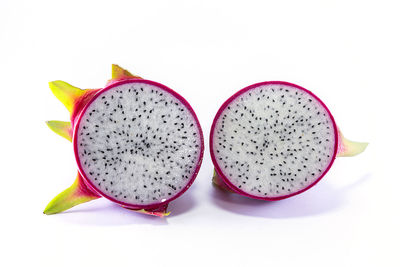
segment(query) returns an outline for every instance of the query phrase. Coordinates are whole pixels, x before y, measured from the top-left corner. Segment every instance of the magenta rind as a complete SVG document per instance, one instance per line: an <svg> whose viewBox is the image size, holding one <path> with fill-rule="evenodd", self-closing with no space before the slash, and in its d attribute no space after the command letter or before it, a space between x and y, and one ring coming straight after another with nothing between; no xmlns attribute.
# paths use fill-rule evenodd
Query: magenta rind
<svg viewBox="0 0 400 267"><path fill-rule="evenodd" d="M290 83L281 81L267 81L250 85L240 90L223 103L216 115L213 121L210 133L210 140L209 145L211 157L216 171L219 176L228 187L233 191L241 195L256 199L264 200L269 201L275 201L285 199L299 194L309 189L315 185L324 177L331 167L336 157L338 148L338 132L336 124L334 119L331 113L325 104L315 95L310 91L302 87L295 84ZM243 191L231 183L229 179L224 175L219 166L216 160L213 149L213 139L215 126L219 117L225 109L231 102L244 93L248 91L263 85L284 85L294 87L299 89L305 92L315 98L326 110L333 124L335 137L335 144L334 153L330 163L324 172L311 184L305 188L296 192L287 195L276 197L262 197L249 194Z"/></svg>

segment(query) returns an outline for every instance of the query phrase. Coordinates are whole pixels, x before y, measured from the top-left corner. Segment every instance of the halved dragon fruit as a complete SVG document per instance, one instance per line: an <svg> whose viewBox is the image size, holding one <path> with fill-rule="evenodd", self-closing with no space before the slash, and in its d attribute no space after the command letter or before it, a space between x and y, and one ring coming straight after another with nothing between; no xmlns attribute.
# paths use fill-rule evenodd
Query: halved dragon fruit
<svg viewBox="0 0 400 267"><path fill-rule="evenodd" d="M279 200L296 195L312 187L328 172L336 157L357 155L365 150L367 143L352 142L344 138L338 129L333 117L327 107L319 98L309 91L297 85L285 82L273 81L258 83L247 87L241 90L228 99L220 108L213 122L210 135L210 150L215 169L213 180L214 184L224 189L253 198L267 200Z"/></svg>
<svg viewBox="0 0 400 267"><path fill-rule="evenodd" d="M204 147L203 134L198 120L193 110L185 99L164 85L151 81L142 79L113 64L112 69L112 78L104 89L94 89L82 90L61 81L50 82L50 87L54 94L67 108L71 114L71 122L48 121L47 125L55 132L73 142L74 151L79 170L75 183L52 200L45 209L44 214L54 214L68 209L76 205L98 198L102 196L127 208L144 213L159 216L165 216L168 203L178 197L188 189L193 182L201 165Z"/></svg>

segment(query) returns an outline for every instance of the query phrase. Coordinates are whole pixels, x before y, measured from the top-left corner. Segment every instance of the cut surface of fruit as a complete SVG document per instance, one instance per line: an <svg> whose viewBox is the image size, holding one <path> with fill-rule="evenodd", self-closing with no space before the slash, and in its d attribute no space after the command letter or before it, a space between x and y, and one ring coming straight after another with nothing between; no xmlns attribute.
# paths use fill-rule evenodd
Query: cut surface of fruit
<svg viewBox="0 0 400 267"><path fill-rule="evenodd" d="M264 82L247 87L235 94L224 103L215 117L210 134L210 149L213 162L219 178L234 191L240 194L256 198L268 200L278 200L297 194L311 187L323 177L331 166L336 156L338 144L338 131L333 117L323 102L308 90L294 84L283 82Z"/></svg>
<svg viewBox="0 0 400 267"><path fill-rule="evenodd" d="M165 86L148 80L128 79L111 85L100 91L85 107L80 115L74 131L73 139L76 158L80 172L90 186L101 195L126 207L137 208L157 206L161 203L167 203L182 194L192 183L200 167L203 150L203 139L199 123L190 105L179 95Z"/></svg>

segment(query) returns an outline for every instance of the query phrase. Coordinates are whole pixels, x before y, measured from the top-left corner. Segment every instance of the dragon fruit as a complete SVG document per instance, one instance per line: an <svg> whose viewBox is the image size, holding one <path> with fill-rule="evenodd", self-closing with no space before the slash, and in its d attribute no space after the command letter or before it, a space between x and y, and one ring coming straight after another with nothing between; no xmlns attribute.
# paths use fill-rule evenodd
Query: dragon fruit
<svg viewBox="0 0 400 267"><path fill-rule="evenodd" d="M328 172L336 157L354 156L365 150L367 143L353 142L345 139L337 127L334 119L327 107L319 98L309 91L297 85L285 82L274 81L258 83L247 87L241 90L228 99L220 108L214 119L210 134L210 152L215 169L212 183L223 189L256 199L269 200L280 200L296 195L307 190L313 186Z"/></svg>
<svg viewBox="0 0 400 267"><path fill-rule="evenodd" d="M203 134L198 120L193 110L185 99L164 85L135 76L116 65L112 65L112 78L103 89L91 89L83 90L62 81L49 82L50 87L55 96L64 104L71 114L71 122L53 121L46 122L50 129L72 142L78 167L77 177L73 185L55 197L46 207L44 213L49 214L59 213L79 204L104 197L126 208L139 212L157 216L166 216L168 203L183 194L193 182L199 170L202 160L204 147Z"/></svg>

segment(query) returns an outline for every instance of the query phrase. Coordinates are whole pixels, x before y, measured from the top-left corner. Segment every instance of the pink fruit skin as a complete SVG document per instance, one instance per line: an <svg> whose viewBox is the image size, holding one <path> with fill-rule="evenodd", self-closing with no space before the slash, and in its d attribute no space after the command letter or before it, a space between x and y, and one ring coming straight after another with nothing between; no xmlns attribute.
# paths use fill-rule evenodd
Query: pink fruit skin
<svg viewBox="0 0 400 267"><path fill-rule="evenodd" d="M336 157L338 149L338 132L336 124L334 119L331 113L327 107L318 97L308 90L302 87L295 84L290 83L281 81L268 81L266 82L262 82L251 85L242 89L225 101L218 111L213 121L210 133L210 152L213 164L218 175L221 180L233 191L238 194L252 198L269 201L275 201L285 199L294 196L303 192L309 189L319 182L325 175L331 167ZM251 195L241 190L232 184L226 176L222 172L218 165L214 154L213 147L213 134L217 121L221 114L230 103L239 96L247 91L262 85L284 85L294 87L299 89L307 93L319 101L322 106L326 109L333 124L334 128L335 140L335 144L334 153L331 161L326 169L319 178L307 187L301 190L294 193L282 196L276 197L262 197Z"/></svg>
<svg viewBox="0 0 400 267"><path fill-rule="evenodd" d="M71 114L71 122L73 128L75 126L77 122L77 118L78 118L81 112L84 108L94 97L101 89L86 89L84 95L78 98L77 98L72 111Z"/></svg>
<svg viewBox="0 0 400 267"><path fill-rule="evenodd" d="M197 175L201 165L204 152L204 139L201 127L197 117L194 111L188 102L180 95L171 89L159 83L153 81L133 78L134 79L126 79L112 83L102 89L97 89L89 93L90 95L79 103L75 112L74 110L71 120L73 123L73 143L75 158L78 165L78 169L86 186L97 195L102 196L126 208L136 210L144 209L147 211L153 211L157 212L167 206L167 204L180 196L192 185ZM112 88L127 83L143 83L156 86L171 94L187 107L195 120L200 133L201 145L200 150L201 148L199 159L194 173L189 183L179 192L171 198L163 202L149 205L133 205L129 203L122 202L111 197L96 189L84 172L79 160L76 134L82 116L93 101L102 93Z"/></svg>

